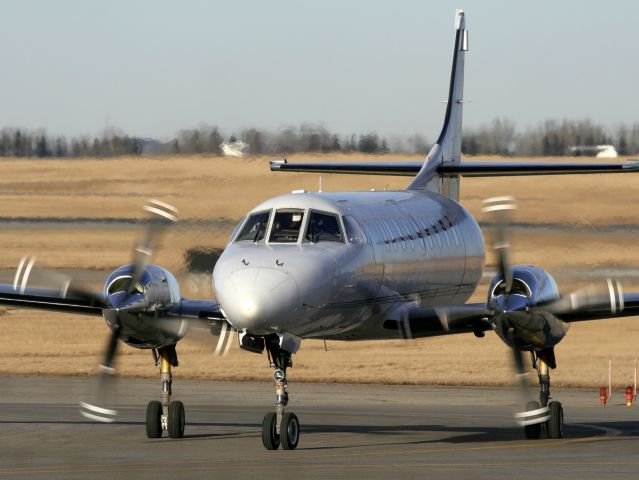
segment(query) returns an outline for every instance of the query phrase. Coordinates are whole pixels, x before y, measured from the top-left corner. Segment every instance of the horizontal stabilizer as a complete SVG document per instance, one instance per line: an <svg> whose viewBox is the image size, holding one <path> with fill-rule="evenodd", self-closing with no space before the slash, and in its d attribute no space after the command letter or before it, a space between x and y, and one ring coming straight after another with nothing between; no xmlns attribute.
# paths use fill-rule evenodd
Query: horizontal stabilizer
<svg viewBox="0 0 639 480"><path fill-rule="evenodd" d="M272 171L302 172L356 174L383 175L415 176L423 166L423 161L389 162L351 162L329 163L289 163L285 160L278 160L270 162L270 167Z"/></svg>
<svg viewBox="0 0 639 480"><path fill-rule="evenodd" d="M469 177L512 176L541 175L574 174L615 173L639 172L639 163L634 161L619 163L590 163L546 162L461 162L457 164L441 164L436 171L442 176L453 176L458 175Z"/></svg>
<svg viewBox="0 0 639 480"><path fill-rule="evenodd" d="M443 177L459 175L469 177L511 176L572 174L619 173L639 172L639 162L633 161L618 163L519 162L481 162L468 161L456 163L442 163L437 168L437 173ZM378 175L413 176L419 172L424 162L419 161L389 162L351 162L329 163L289 163L285 160L271 161L270 167L272 171L355 174Z"/></svg>

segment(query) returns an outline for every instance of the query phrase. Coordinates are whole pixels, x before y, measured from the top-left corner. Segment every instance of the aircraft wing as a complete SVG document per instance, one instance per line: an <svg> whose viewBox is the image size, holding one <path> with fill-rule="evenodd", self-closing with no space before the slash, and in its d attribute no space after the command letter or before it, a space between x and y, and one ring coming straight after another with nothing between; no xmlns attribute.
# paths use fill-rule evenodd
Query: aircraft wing
<svg viewBox="0 0 639 480"><path fill-rule="evenodd" d="M81 297L73 294L63 295L59 290L42 288L30 287L22 289L6 284L0 284L0 305L24 308L30 308L94 316L102 316L102 311L105 306L99 299L101 295L96 292L91 299L89 295ZM169 306L167 310L168 315L191 320L225 320L217 302L209 300L182 299L178 302Z"/></svg>
<svg viewBox="0 0 639 480"><path fill-rule="evenodd" d="M33 308L45 310L87 315L96 316L102 316L102 306L96 300L88 298L81 298L73 295L63 296L59 290L30 287L20 289L12 285L0 284L0 305L4 305L25 308ZM95 293L95 297L98 298L100 294Z"/></svg>
<svg viewBox="0 0 639 480"><path fill-rule="evenodd" d="M409 331L404 332L407 338L417 338L457 333L468 333L472 332L479 334L492 328L488 320L493 314L486 304L479 303L454 306L447 306L423 308L413 310L409 312L408 325Z"/></svg>
<svg viewBox="0 0 639 480"><path fill-rule="evenodd" d="M194 321L199 319L205 321L211 320L218 321L226 321L217 302L212 300L205 300L183 299L178 302L170 306L167 310L167 314Z"/></svg>
<svg viewBox="0 0 639 480"><path fill-rule="evenodd" d="M501 161L487 162L463 161L465 162L440 164L437 169L437 173L442 176L488 177L495 176L552 175L565 174L583 174L639 172L639 162L633 161L610 163L544 162L505 162ZM350 162L328 163L313 162L309 163L289 163L285 160L276 160L269 163L272 171L357 174L406 176L416 176L424 165L424 161L372 162Z"/></svg>
<svg viewBox="0 0 639 480"><path fill-rule="evenodd" d="M551 307L547 310L561 320L568 323L583 321L624 317L635 316L639 315L639 292L632 292L619 295L610 294L605 300L595 301L591 305L582 307L572 304L571 296L567 296L561 299L563 303L557 303L555 308Z"/></svg>
<svg viewBox="0 0 639 480"><path fill-rule="evenodd" d="M406 338L417 338L459 333L474 333L481 337L481 333L492 329L491 318L500 313L490 309L487 304L478 303L455 306L443 306L412 310L409 314L408 329L398 322L397 328L404 331ZM591 300L588 305L578 305L570 294L546 306L542 305L530 308L531 313L550 313L563 322L570 323L584 321L608 319L633 316L639 316L639 292L633 292L620 295L614 295Z"/></svg>

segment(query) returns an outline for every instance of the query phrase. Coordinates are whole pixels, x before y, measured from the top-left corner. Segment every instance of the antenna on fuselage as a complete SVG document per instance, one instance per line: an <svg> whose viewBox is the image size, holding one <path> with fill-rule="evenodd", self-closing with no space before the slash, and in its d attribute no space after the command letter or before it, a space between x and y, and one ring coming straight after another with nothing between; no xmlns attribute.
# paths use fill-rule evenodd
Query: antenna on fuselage
<svg viewBox="0 0 639 480"><path fill-rule="evenodd" d="M322 177L320 174L319 179L319 188L318 193L322 193L323 189L322 191Z"/></svg>

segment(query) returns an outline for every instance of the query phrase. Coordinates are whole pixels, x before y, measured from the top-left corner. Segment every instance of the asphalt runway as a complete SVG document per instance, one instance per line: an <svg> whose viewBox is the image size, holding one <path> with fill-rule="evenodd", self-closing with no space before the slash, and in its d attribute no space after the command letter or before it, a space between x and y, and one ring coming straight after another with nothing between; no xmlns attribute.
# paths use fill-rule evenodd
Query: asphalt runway
<svg viewBox="0 0 639 480"><path fill-rule="evenodd" d="M272 383L195 381L174 379L174 398L185 402L187 422L185 439L146 439L144 422L146 402L159 396L159 381L127 379L118 381L116 390L119 421L113 424L96 424L87 421L78 414L77 402L91 382L86 378L0 377L0 478L156 479L161 478L359 478L536 479L637 478L639 467L639 407L625 408L623 392L616 392L611 405L598 407L598 391L554 390L554 397L563 402L566 420L566 439L526 441L521 428L515 425L511 414L520 406L519 393L512 389L448 387L311 384L295 383L291 372L289 409L299 415L302 431L299 447L294 451L265 451L261 443L261 419L266 412L273 409L274 395Z"/></svg>

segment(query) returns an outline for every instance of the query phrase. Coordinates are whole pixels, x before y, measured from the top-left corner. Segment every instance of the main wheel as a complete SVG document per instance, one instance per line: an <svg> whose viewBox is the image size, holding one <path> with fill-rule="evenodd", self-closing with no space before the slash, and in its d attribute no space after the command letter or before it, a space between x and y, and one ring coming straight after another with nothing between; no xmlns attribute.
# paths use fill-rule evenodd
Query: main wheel
<svg viewBox="0 0 639 480"><path fill-rule="evenodd" d="M285 450L293 450L298 446L300 431L298 417L293 412L286 412L282 417L280 428L280 436L282 448Z"/></svg>
<svg viewBox="0 0 639 480"><path fill-rule="evenodd" d="M150 401L147 406L146 419L146 433L148 438L160 438L162 435L162 427L161 423L162 407L161 403L158 401Z"/></svg>
<svg viewBox="0 0 639 480"><path fill-rule="evenodd" d="M185 422L185 412L183 404L181 401L173 401L169 404L168 427L169 438L181 438L184 436Z"/></svg>
<svg viewBox="0 0 639 480"><path fill-rule="evenodd" d="M550 417L546 425L547 433L549 438L554 439L558 439L563 437L563 410L562 406L560 402L553 401L549 403L549 409Z"/></svg>
<svg viewBox="0 0 639 480"><path fill-rule="evenodd" d="M541 431L541 423L536 423L538 424L525 425L524 428L525 435L527 439L539 439ZM536 401L529 401L526 406L526 411L532 411L540 409L540 403Z"/></svg>
<svg viewBox="0 0 639 480"><path fill-rule="evenodd" d="M272 412L265 415L263 419L262 428L262 439L264 447L268 450L278 450L280 443L280 436L276 432L277 416L275 412Z"/></svg>

